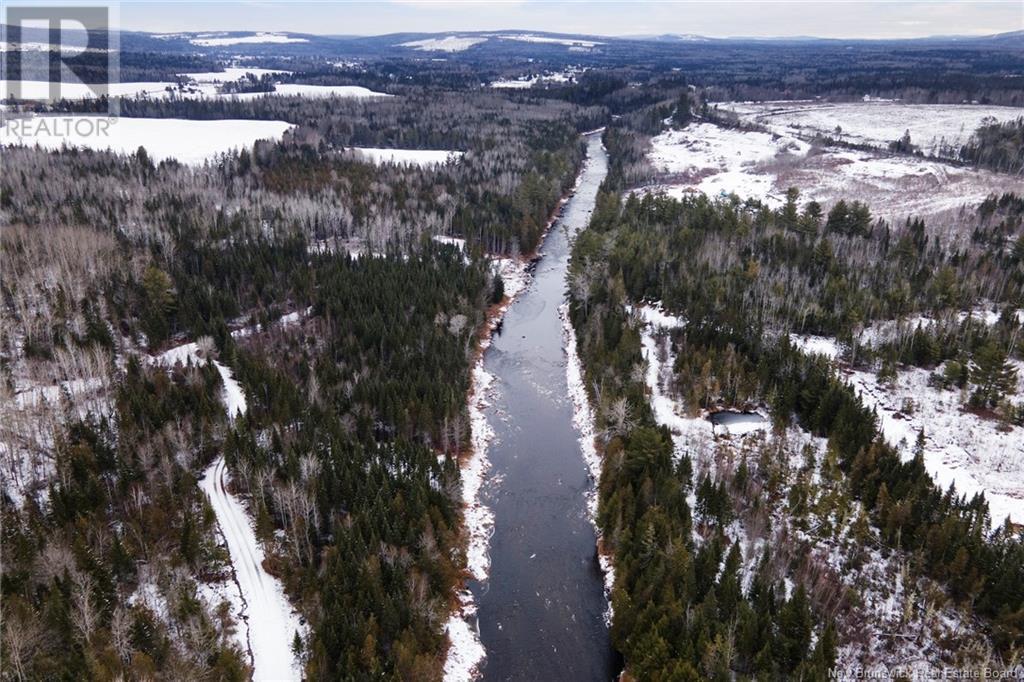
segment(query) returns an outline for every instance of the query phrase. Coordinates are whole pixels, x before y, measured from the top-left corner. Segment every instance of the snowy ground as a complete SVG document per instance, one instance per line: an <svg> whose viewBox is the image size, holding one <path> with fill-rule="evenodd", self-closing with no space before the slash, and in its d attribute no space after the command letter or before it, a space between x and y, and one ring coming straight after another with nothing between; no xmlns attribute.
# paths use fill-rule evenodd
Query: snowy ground
<svg viewBox="0 0 1024 682"><path fill-rule="evenodd" d="M747 435L765 431L769 425L767 421L744 420L735 424L713 424L706 413L691 416L686 414L672 395L670 389L674 356L666 332L685 323L682 319L667 313L657 303L635 306L631 311L642 322L641 339L643 355L646 363L645 378L655 419L668 428L672 435L675 458L688 454L696 461L708 455L718 438L741 439Z"/></svg>
<svg viewBox="0 0 1024 682"><path fill-rule="evenodd" d="M178 88L175 82L126 82L124 83L112 83L107 86L106 94L111 97L134 97L138 96L157 97L165 97ZM38 100L50 98L50 81L19 81L21 90L18 96L24 99ZM93 99L99 96L88 85L81 83L61 83L59 94L61 98L70 100ZM14 81L2 80L0 84L0 99L5 99L9 96L13 96Z"/></svg>
<svg viewBox="0 0 1024 682"><path fill-rule="evenodd" d="M429 150L353 147L349 151L373 164L383 164L388 163L402 165L425 167L447 163L451 161L456 161L462 157L465 152L446 150Z"/></svg>
<svg viewBox="0 0 1024 682"><path fill-rule="evenodd" d="M309 41L305 38L296 38L277 33L261 32L246 36L227 36L222 33L201 34L193 38L189 42L195 45L207 47L216 47L240 44L271 44L304 43Z"/></svg>
<svg viewBox="0 0 1024 682"><path fill-rule="evenodd" d="M925 434L924 455L925 468L943 491L952 483L960 494L970 497L977 493L984 493L989 504L993 528L1000 526L1008 516L1016 523L1024 525L1024 428L1016 427L1007 432L1000 430L999 422L962 411L967 396L956 390L945 391L928 386L929 370L913 368L900 371L892 387L881 385L874 373L855 371L842 373L867 406L877 411L881 429L889 442L899 447L905 458L912 458L919 431Z"/></svg>
<svg viewBox="0 0 1024 682"><path fill-rule="evenodd" d="M670 130L652 138L648 158L659 173L658 184L643 191L661 191L676 197L699 191L713 197L734 193L742 198L755 197L774 207L782 206L787 188L796 187L801 191L800 204L813 199L827 205L841 198L866 201L875 216L897 221L911 215L924 217L953 214L965 205L973 208L992 192L1019 191L1020 181L1007 175L881 152L863 152L840 148L819 148L795 137L722 128L709 123L695 123L682 130Z"/></svg>
<svg viewBox="0 0 1024 682"><path fill-rule="evenodd" d="M305 630L299 616L290 605L279 580L269 574L263 567L264 553L257 539L247 512L241 500L227 490L229 475L222 455L218 456L206 471L199 484L211 503L220 529L228 548L241 602L244 608L239 636L244 649L251 653L254 671L253 679L257 681L302 680L301 666L292 653L291 646L296 633L302 636ZM246 414L247 404L244 391L229 369L217 360L211 360L223 381L223 399L230 419ZM189 363L200 364L206 361L201 356L201 344L193 342L170 349L155 358L155 362L167 366Z"/></svg>
<svg viewBox="0 0 1024 682"><path fill-rule="evenodd" d="M719 106L736 112L744 120L759 123L780 134L809 138L821 134L847 142L887 148L889 143L900 138L909 130L912 143L928 154L937 154L942 146L965 144L986 118L1002 122L1024 116L1024 108L999 106L972 105L910 104L874 101L843 103L831 103L808 101L777 101L758 103L727 103Z"/></svg>
<svg viewBox="0 0 1024 682"><path fill-rule="evenodd" d="M1008 431L1002 429L1000 422L962 410L969 396L957 389L945 390L928 385L932 371L918 368L907 368L899 371L892 385L881 384L875 373L843 369L840 374L855 390L866 406L876 411L881 431L889 442L899 448L905 459L912 459L919 431L924 431L924 461L926 469L939 487L945 490L953 482L959 494L970 497L977 493L984 493L989 504L993 528L1000 526L1008 516L1015 523L1024 523L1024 428L1015 427ZM862 342L892 339L896 333L910 333L920 323L926 326L935 320L922 317L900 324L879 323L868 328L861 336ZM834 360L841 355L840 345L831 338L791 335L791 341L805 352L822 354ZM1018 395L1024 394L1024 364L1018 363ZM993 319L982 311L972 311L974 316L984 320Z"/></svg>
<svg viewBox="0 0 1024 682"><path fill-rule="evenodd" d="M447 36L443 38L433 38L406 42L398 45L402 47L406 47L421 51L460 52L480 43L486 42L487 38L475 37Z"/></svg>
<svg viewBox="0 0 1024 682"><path fill-rule="evenodd" d="M277 83L273 92L219 93L219 86L224 83L237 81L249 73L258 78L267 75L291 73L286 71L257 68L230 67L221 72L205 72L180 75L194 81L181 86L174 82L129 82L108 84L106 94L110 97L164 99L172 97L185 98L231 98L241 100L248 100L266 96L299 96L311 98L325 98L329 97L350 98L393 97L388 94L353 85L324 85L289 83ZM20 81L19 99L44 100L50 97L50 83L45 81ZM79 83L61 83L59 93L59 98L71 100L93 99L98 96L89 86ZM0 81L0 101L12 95L13 81Z"/></svg>
<svg viewBox="0 0 1024 682"><path fill-rule="evenodd" d="M937 324L944 328L950 325L960 325L969 317L973 320L988 326L994 325L1000 318L1000 312L991 305L982 303L969 311L961 311L953 315L938 318L927 315L913 315L902 319L877 321L865 327L858 336L859 343L863 345L868 344L876 346L912 334L919 326L923 329L927 329ZM1015 315L1018 322L1024 322L1024 310L1016 310Z"/></svg>
<svg viewBox="0 0 1024 682"><path fill-rule="evenodd" d="M489 84L489 87L500 89L527 89L539 83L566 83L574 81L585 69L577 67L570 67L562 71L554 72L547 71L514 79L503 79L494 81Z"/></svg>
<svg viewBox="0 0 1024 682"><path fill-rule="evenodd" d="M241 501L227 490L228 475L223 457L217 457L200 482L200 486L211 502L228 549L245 608L245 620L244 629L252 655L254 673L252 678L258 682L274 680L302 680L301 664L296 660L290 647L296 633L303 634L304 627L285 596L281 583L263 568L264 551L257 541L246 510Z"/></svg>
<svg viewBox="0 0 1024 682"><path fill-rule="evenodd" d="M766 512L743 496L757 493L768 473L758 469L763 462L772 462L786 487L796 480L802 469L821 500L829 498L831 482L823 481L820 468L828 448L826 439L814 437L793 425L781 433L760 429L746 435L715 438L705 418L687 417L669 389L673 357L666 338L656 330L678 325L682 321L649 304L633 309L642 324L642 342L647 363L646 381L656 419L671 429L677 456L685 452L692 457L695 481L707 473L713 478L733 469L744 452L755 483L733 501L740 513L725 530L727 538L739 544L742 557L741 585L747 591L761 558L769 548L773 553L775 577L783 582L787 598L797 582L803 584L818 605L835 616L840 640L836 668L853 673L858 669L913 669L926 678L951 661L950 654L977 637L975 628L946 598L940 587L926 580L911 581L906 571L906 557L900 552L882 553L853 536L856 508L841 518L833 511L822 519L813 500L805 523L801 524L789 514L785 503ZM832 349L820 339L799 339L810 350L832 354ZM699 545L706 540L697 522L693 541ZM848 562L858 551L866 554L857 565ZM765 448L774 455L766 459L756 453ZM848 593L859 594L859 602L850 602ZM689 503L694 506L695 498L691 492ZM815 465L805 470L808 460Z"/></svg>
<svg viewBox="0 0 1024 682"><path fill-rule="evenodd" d="M251 147L257 139L279 139L293 125L282 121L238 120L204 120L96 117L75 115L39 117L6 121L0 129L0 145L37 145L46 149L59 149L64 146L103 150L108 149L117 153L131 154L143 145L155 163L172 157L188 165L200 165L232 150Z"/></svg>
<svg viewBox="0 0 1024 682"><path fill-rule="evenodd" d="M218 83L233 82L239 80L247 75L251 75L257 78L282 74L289 74L293 72L283 70L259 68L231 67L226 67L223 71L217 72L209 72L183 73L178 75L189 78L199 83Z"/></svg>
<svg viewBox="0 0 1024 682"><path fill-rule="evenodd" d="M285 83L276 85L274 92L253 92L222 95L226 97L242 100L251 99L267 96L298 96L310 98L327 98L331 97L350 98L393 97L389 94L373 91L365 87L348 85L342 86Z"/></svg>
<svg viewBox="0 0 1024 682"><path fill-rule="evenodd" d="M511 40L525 42L563 45L572 48L582 48L588 50L604 43L596 41L544 36L526 33L510 33L508 34L493 34L470 36L449 35L442 38L433 38L411 41L399 44L402 47L407 47L415 50L452 53L464 51L474 46L485 42L491 38L502 40Z"/></svg>
<svg viewBox="0 0 1024 682"><path fill-rule="evenodd" d="M583 40L572 38L563 38L530 34L501 34L495 37L506 40L512 40L525 42L551 44L555 44L574 47L592 48L605 43L598 41Z"/></svg>
<svg viewBox="0 0 1024 682"><path fill-rule="evenodd" d="M559 313L563 326L563 343L567 358L566 368L568 392L573 404L573 424L578 433L581 452L592 480L592 485L587 494L587 507L589 516L600 541L601 533L597 523L598 501L598 486L601 476L603 462L598 453L596 445L597 434L595 417L584 382L584 371L581 359L578 354L576 335L569 316L569 308L567 303L559 307ZM613 610L611 602L611 593L614 587L615 573L613 559L607 552L601 551L599 543L598 559L602 571L605 595L608 602L605 618L606 624L610 626L613 618Z"/></svg>
<svg viewBox="0 0 1024 682"><path fill-rule="evenodd" d="M111 378L102 365L96 365L95 369L102 372L102 376L84 376L47 385L16 375L14 391L8 391L6 386L0 388L0 488L18 508L22 507L27 496L34 496L41 503L48 499L49 484L55 474L53 447L54 434L70 419L83 419L88 415L111 415L111 403L109 390ZM24 369L19 362L15 371Z"/></svg>
<svg viewBox="0 0 1024 682"><path fill-rule="evenodd" d="M840 355L840 350L834 338L820 336L791 334L790 339L791 343L805 354L814 355L821 355L831 360L835 360Z"/></svg>
<svg viewBox="0 0 1024 682"><path fill-rule="evenodd" d="M758 165L772 160L781 155L799 158L806 155L810 147L807 143L791 138L774 138L768 133L744 132L722 128L711 124L693 124L682 130L671 130L652 138L649 159L656 169L667 174L666 184L671 186L667 193L677 196L687 192L698 191L711 196L734 193L742 197L751 196L766 199L777 205L782 203L784 191L776 190L773 174L760 169Z"/></svg>

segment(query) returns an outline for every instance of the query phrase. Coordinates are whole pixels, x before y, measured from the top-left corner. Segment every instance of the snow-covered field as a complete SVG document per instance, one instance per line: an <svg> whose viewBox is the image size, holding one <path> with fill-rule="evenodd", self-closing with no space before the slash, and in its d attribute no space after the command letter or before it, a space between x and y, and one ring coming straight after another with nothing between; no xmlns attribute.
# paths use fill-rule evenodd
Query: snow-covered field
<svg viewBox="0 0 1024 682"><path fill-rule="evenodd" d="M771 134L755 132L746 133L709 124L693 124L682 130L671 130L652 138L649 159L656 169L670 175L672 188L669 193L676 194L688 191L699 191L711 196L734 193L742 197L754 196L781 204L782 193L776 189L772 174L759 168L759 164L771 161L781 156L796 158L805 157L811 145L793 138L773 138Z"/></svg>
<svg viewBox="0 0 1024 682"><path fill-rule="evenodd" d="M252 656L254 681L302 680L301 666L292 653L291 646L296 633L302 636L305 629L298 615L290 605L279 580L269 574L263 567L264 553L257 539L245 507L227 488L229 476L223 456L217 456L198 483L209 499L228 549L244 612L239 632L241 645ZM223 400L230 420L246 413L247 405L244 391L228 367L216 360L211 360L220 375L223 385ZM206 361L200 355L200 343L192 342L170 349L154 359L156 363L166 366L189 363L200 364Z"/></svg>
<svg viewBox="0 0 1024 682"><path fill-rule="evenodd" d="M94 117L76 115L72 116L37 117L17 120L8 119L0 129L0 145L34 145L53 150L65 146L132 154L142 145L155 163L173 157L184 164L199 165L231 150L250 148L257 139L279 139L293 125L282 121L238 120L204 120Z"/></svg>
<svg viewBox="0 0 1024 682"><path fill-rule="evenodd" d="M565 83L574 81L585 69L577 67L570 67L562 71L554 72L547 71L512 79L503 79L492 81L488 86L497 89L527 89L539 83Z"/></svg>
<svg viewBox="0 0 1024 682"><path fill-rule="evenodd" d="M254 99L265 96L299 96L313 98L337 97L348 98L390 97L393 95L354 85L324 85L289 83L277 83L273 92L220 93L218 85L237 81L249 74L257 78L291 73L287 71L261 68L229 67L222 72L207 72L183 73L179 75L192 81L181 86L174 82L120 82L107 85L106 94L110 97L164 99L172 97L185 98L215 98L222 97L243 100ZM46 81L17 81L20 85L19 99L45 100L50 98L50 83ZM59 93L61 99L74 100L93 99L99 96L88 86L81 83L61 83ZM14 81L2 80L0 84L0 100L13 96Z"/></svg>
<svg viewBox="0 0 1024 682"><path fill-rule="evenodd" d="M251 99L267 96L298 96L310 98L326 98L330 97L349 98L392 97L392 95L371 90L365 87L348 85L342 86L285 83L276 85L274 92L252 92L221 95L223 96L242 100Z"/></svg>
<svg viewBox="0 0 1024 682"><path fill-rule="evenodd" d="M588 50L604 43L597 41L536 35L527 33L510 33L506 34L492 34L469 36L450 35L442 38L431 38L405 42L397 45L415 50L453 53L464 51L476 45L486 42L491 38L502 40L511 40L523 42L564 45L571 48Z"/></svg>
<svg viewBox="0 0 1024 682"><path fill-rule="evenodd" d="M433 38L407 42L399 44L400 46L422 51L459 52L463 51L475 45L486 42L487 38L477 37L469 37L447 36L443 38Z"/></svg>
<svg viewBox="0 0 1024 682"><path fill-rule="evenodd" d="M241 44L271 44L304 43L309 41L305 38L296 38L277 33L261 32L246 36L228 36L222 33L201 34L193 38L189 42L197 46L214 47L227 46Z"/></svg>
<svg viewBox="0 0 1024 682"><path fill-rule="evenodd" d="M909 132L912 143L926 153L935 154L945 145L960 146L968 140L986 118L1002 122L1024 116L1024 108L965 104L906 104L898 102L874 101L835 103L807 101L776 101L759 103L726 102L721 108L734 111L744 120L759 123L780 134L806 137L825 135L848 142L886 148L889 143Z"/></svg>
<svg viewBox="0 0 1024 682"><path fill-rule="evenodd" d="M30 41L22 42L0 41L0 53L18 51L28 52L59 51L66 55L73 56L84 52L97 53L107 53L116 51L111 47L103 48L87 46L80 44L85 41L84 37L78 38L65 34L62 43L47 43Z"/></svg>
<svg viewBox="0 0 1024 682"><path fill-rule="evenodd" d="M258 78L280 74L289 74L292 72L283 70L259 68L231 67L226 67L223 71L217 72L201 72L177 74L188 78L200 83L220 83L236 81L248 75Z"/></svg>
<svg viewBox="0 0 1024 682"><path fill-rule="evenodd" d="M1020 191L1020 180L1006 175L881 152L865 152L839 148L818 148L796 137L723 128L707 123L695 123L682 130L670 130L652 138L648 158L660 175L657 184L643 191L660 191L678 197L694 192L702 192L713 197L734 193L742 198L755 197L774 207L782 206L787 188L796 186L801 192L800 203L813 199L827 205L841 198L866 201L875 216L897 221L911 215L926 217L955 213L963 206L974 207L992 192Z"/></svg>
<svg viewBox="0 0 1024 682"><path fill-rule="evenodd" d="M377 148L353 147L348 150L369 162L377 165L388 163L393 164L425 167L435 165L443 164L460 159L464 153L460 151Z"/></svg>
<svg viewBox="0 0 1024 682"><path fill-rule="evenodd" d="M106 94L111 97L134 97L138 96L155 97L168 97L171 91L178 89L175 82L125 82L107 84ZM38 100L49 99L51 82L25 80L19 81L1 80L0 85L0 99L5 99L10 96L14 96L14 83L19 83L21 89L17 96L23 99ZM88 85L81 83L60 83L59 98L71 100L93 99L99 96Z"/></svg>
<svg viewBox="0 0 1024 682"><path fill-rule="evenodd" d="M572 38L565 38L527 34L501 34L496 37L506 40L512 40L525 42L551 44L555 44L574 47L592 48L605 43L598 41L583 40Z"/></svg>

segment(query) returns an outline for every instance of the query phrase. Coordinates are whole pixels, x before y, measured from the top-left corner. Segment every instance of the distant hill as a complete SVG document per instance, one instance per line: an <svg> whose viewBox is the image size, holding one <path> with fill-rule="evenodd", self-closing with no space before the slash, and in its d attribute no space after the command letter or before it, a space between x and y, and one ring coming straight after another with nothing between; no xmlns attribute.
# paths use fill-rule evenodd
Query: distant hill
<svg viewBox="0 0 1024 682"><path fill-rule="evenodd" d="M575 55L585 60L585 54L625 55L642 43L655 52L669 50L681 44L710 46L749 43L835 43L872 45L889 44L964 47L1024 48L1024 30L985 36L941 36L908 40L842 40L805 36L715 38L693 34L668 33L651 35L603 36L509 29L494 31L465 31L418 33L408 32L374 36L320 35L280 31L204 31L165 33L122 31L118 35L121 51L176 53L186 52L195 55L260 55L341 57L395 55L416 55L455 56L463 53L529 57L534 56ZM50 42L46 29L3 27L8 43L25 44L37 50ZM84 47L84 32L67 30L64 35L65 44Z"/></svg>

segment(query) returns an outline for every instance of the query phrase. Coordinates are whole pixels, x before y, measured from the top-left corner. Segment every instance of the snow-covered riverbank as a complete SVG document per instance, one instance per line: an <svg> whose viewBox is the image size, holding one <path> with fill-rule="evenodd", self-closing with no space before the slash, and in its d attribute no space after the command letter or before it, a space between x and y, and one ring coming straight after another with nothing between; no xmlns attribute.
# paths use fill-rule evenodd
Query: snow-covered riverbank
<svg viewBox="0 0 1024 682"><path fill-rule="evenodd" d="M568 391L573 404L573 425L579 434L580 449L593 483L587 494L587 506L588 514L598 536L598 559L603 576L605 593L608 603L605 617L607 625L611 625L613 613L611 594L615 580L615 572L613 558L609 552L604 550L601 541L602 534L597 522L599 495L598 486L600 481L602 466L602 459L598 452L596 440L597 436L595 415L586 390L582 361L578 354L576 334L569 317L569 305L565 303L559 307L559 315L563 324L564 346L567 359L566 367Z"/></svg>
<svg viewBox="0 0 1024 682"><path fill-rule="evenodd" d="M466 552L468 577L480 583L488 578L490 566L489 545L494 526L493 512L481 501L481 491L490 467L487 450L495 434L486 417L495 378L484 366L484 354L491 345L493 332L500 326L509 307L526 288L531 278L531 257L523 256L515 258L495 258L492 262L495 273L501 277L506 298L489 316L480 338L476 360L472 370L472 383L468 404L471 432L471 453L461 463L461 478L464 526L467 538ZM476 679L486 653L481 641L476 617L477 609L471 590L463 589L458 594L459 607L450 614L444 628L449 640L449 648L444 668L444 679L448 682L467 682ZM583 177L582 169L571 192L562 198L550 218L540 239L541 245L561 213L563 207L579 187ZM458 239L439 237L439 241L465 247Z"/></svg>
<svg viewBox="0 0 1024 682"><path fill-rule="evenodd" d="M493 332L500 324L509 306L526 286L529 280L528 261L524 259L502 258L494 261L495 272L502 278L506 295L504 302L490 315L478 346L477 360L472 370L472 384L468 407L471 430L471 453L461 464L461 477L464 525L467 537L467 571L472 580L483 581L488 577L490 562L488 546L494 523L493 512L480 500L480 491L490 465L487 455L487 448L495 433L488 423L485 412L489 404L489 395L495 377L484 368L483 355L490 346ZM466 682L475 679L485 654L476 623L476 606L471 592L466 588L458 593L459 608L451 613L445 627L450 643L444 669L444 679L448 682Z"/></svg>

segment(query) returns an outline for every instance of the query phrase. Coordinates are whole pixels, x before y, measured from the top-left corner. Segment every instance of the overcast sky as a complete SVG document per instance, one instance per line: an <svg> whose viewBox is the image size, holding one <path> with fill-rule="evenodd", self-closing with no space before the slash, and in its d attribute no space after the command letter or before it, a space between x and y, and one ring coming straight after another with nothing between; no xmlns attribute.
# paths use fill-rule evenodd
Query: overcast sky
<svg viewBox="0 0 1024 682"><path fill-rule="evenodd" d="M329 1L284 3L247 0L228 2L122 0L119 7L123 29L163 32L217 30L287 31L320 34L348 34L371 35L400 32L518 29L609 35L692 33L710 36L809 36L851 38L898 38L940 35L977 35L1024 29L1024 0L988 1L830 1L722 0L717 2L678 0L643 2L582 2L531 0L398 0L378 2Z"/></svg>

